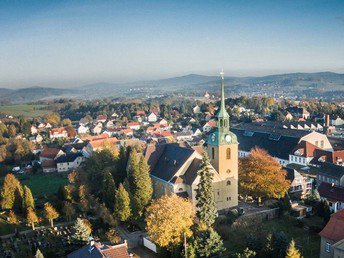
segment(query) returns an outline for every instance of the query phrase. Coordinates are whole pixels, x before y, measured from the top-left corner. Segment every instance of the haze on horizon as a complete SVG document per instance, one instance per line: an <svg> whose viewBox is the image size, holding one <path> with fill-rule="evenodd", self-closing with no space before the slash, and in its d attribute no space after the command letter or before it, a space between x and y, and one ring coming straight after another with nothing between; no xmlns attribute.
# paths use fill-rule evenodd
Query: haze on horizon
<svg viewBox="0 0 344 258"><path fill-rule="evenodd" d="M37 85L42 86L61 87L101 82L126 82L157 79L185 75L191 73L214 75L223 67L227 76L251 76L293 72L312 72L323 71L344 72L344 1L338 0L261 1L210 1L39 1L0 1L0 87L15 88Z"/></svg>

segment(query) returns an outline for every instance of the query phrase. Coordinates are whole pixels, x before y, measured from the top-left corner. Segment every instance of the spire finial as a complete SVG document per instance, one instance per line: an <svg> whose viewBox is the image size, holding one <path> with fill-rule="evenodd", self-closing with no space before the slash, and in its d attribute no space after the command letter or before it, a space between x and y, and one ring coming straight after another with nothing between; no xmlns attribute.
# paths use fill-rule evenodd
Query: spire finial
<svg viewBox="0 0 344 258"><path fill-rule="evenodd" d="M222 81L223 79L224 81L224 74L223 67L220 73Z"/></svg>

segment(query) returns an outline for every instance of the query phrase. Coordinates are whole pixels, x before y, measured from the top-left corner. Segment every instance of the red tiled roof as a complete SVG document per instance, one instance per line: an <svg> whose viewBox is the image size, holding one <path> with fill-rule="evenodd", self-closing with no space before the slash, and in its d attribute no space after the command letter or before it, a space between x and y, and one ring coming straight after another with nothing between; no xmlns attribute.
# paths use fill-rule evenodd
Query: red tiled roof
<svg viewBox="0 0 344 258"><path fill-rule="evenodd" d="M129 127L132 126L136 126L141 125L137 122L130 122L126 125Z"/></svg>
<svg viewBox="0 0 344 258"><path fill-rule="evenodd" d="M118 140L116 137L113 137L109 138L105 138L97 140L90 141L89 143L92 147L94 150L100 148L104 147L109 144L112 145L110 144L115 144L119 141Z"/></svg>
<svg viewBox="0 0 344 258"><path fill-rule="evenodd" d="M63 132L67 132L67 131L65 127L62 127L58 128L54 128L50 130L50 135L52 135L56 133L58 134L62 134Z"/></svg>
<svg viewBox="0 0 344 258"><path fill-rule="evenodd" d="M55 148L51 148L45 147L41 153L40 152L40 157L48 158L50 159L54 159L56 156L60 151L60 149Z"/></svg>
<svg viewBox="0 0 344 258"><path fill-rule="evenodd" d="M145 111L143 110L137 110L136 113L136 115L145 115Z"/></svg>
<svg viewBox="0 0 344 258"><path fill-rule="evenodd" d="M105 133L102 134L94 136L86 136L80 137L81 140L85 141L89 140L88 141L100 140L101 139L109 138L109 135Z"/></svg>
<svg viewBox="0 0 344 258"><path fill-rule="evenodd" d="M134 131L130 128L126 128L128 129L123 129L119 132L126 134L131 133Z"/></svg>
<svg viewBox="0 0 344 258"><path fill-rule="evenodd" d="M331 215L331 217L329 221L325 227L319 234L320 236L334 241L335 242L344 239L344 209L341 210Z"/></svg>
<svg viewBox="0 0 344 258"><path fill-rule="evenodd" d="M107 115L101 115L97 116L97 118L98 122L100 120L106 120L107 119Z"/></svg>

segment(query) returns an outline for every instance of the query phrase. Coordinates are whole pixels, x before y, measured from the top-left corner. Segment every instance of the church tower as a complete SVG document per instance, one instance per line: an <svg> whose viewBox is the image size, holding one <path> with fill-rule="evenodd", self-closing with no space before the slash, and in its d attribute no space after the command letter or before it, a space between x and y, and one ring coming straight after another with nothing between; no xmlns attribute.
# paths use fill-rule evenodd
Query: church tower
<svg viewBox="0 0 344 258"><path fill-rule="evenodd" d="M215 193L215 199L218 199L218 207L223 209L233 207L238 205L238 143L236 135L229 130L229 115L226 110L225 106L224 85L224 74L222 70L221 75L221 98L220 107L216 115L217 124L214 132L209 135L207 142L207 150L210 161L220 178L224 181L216 186L218 193Z"/></svg>

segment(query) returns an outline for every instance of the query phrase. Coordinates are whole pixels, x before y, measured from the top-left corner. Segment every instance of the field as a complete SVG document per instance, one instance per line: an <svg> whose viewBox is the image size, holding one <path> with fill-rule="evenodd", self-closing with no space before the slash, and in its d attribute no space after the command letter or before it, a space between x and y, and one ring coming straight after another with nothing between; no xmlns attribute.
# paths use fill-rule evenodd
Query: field
<svg viewBox="0 0 344 258"><path fill-rule="evenodd" d="M286 234L289 239L294 239L296 243L298 249L301 251L304 258L308 258L319 257L320 247L320 239L319 235L305 228L296 226L295 219L288 216L281 219L276 219L268 221L263 221L260 226L256 225L256 227L251 226L242 230L234 230L228 234L228 240L224 240L224 245L230 254L240 253L245 247L247 240L247 236L251 233L257 231L257 228L261 228L261 232L264 239L267 234L270 233L282 231ZM304 218L305 226L318 225L316 226L322 225L323 222L321 218L317 217L310 218Z"/></svg>
<svg viewBox="0 0 344 258"><path fill-rule="evenodd" d="M31 117L36 117L43 116L47 114L51 113L51 111L46 109L48 105L35 105L24 104L20 105L8 105L0 106L0 112L3 113L7 115L18 116L23 116L33 118Z"/></svg>
<svg viewBox="0 0 344 258"><path fill-rule="evenodd" d="M31 189L32 193L35 198L44 196L48 196L52 194L57 192L59 187L67 184L68 183L68 179L62 175L52 174L50 175L38 174L36 175L16 175L16 176L20 181L22 185L26 185L27 186ZM0 180L0 184L2 187L3 181L3 176Z"/></svg>

